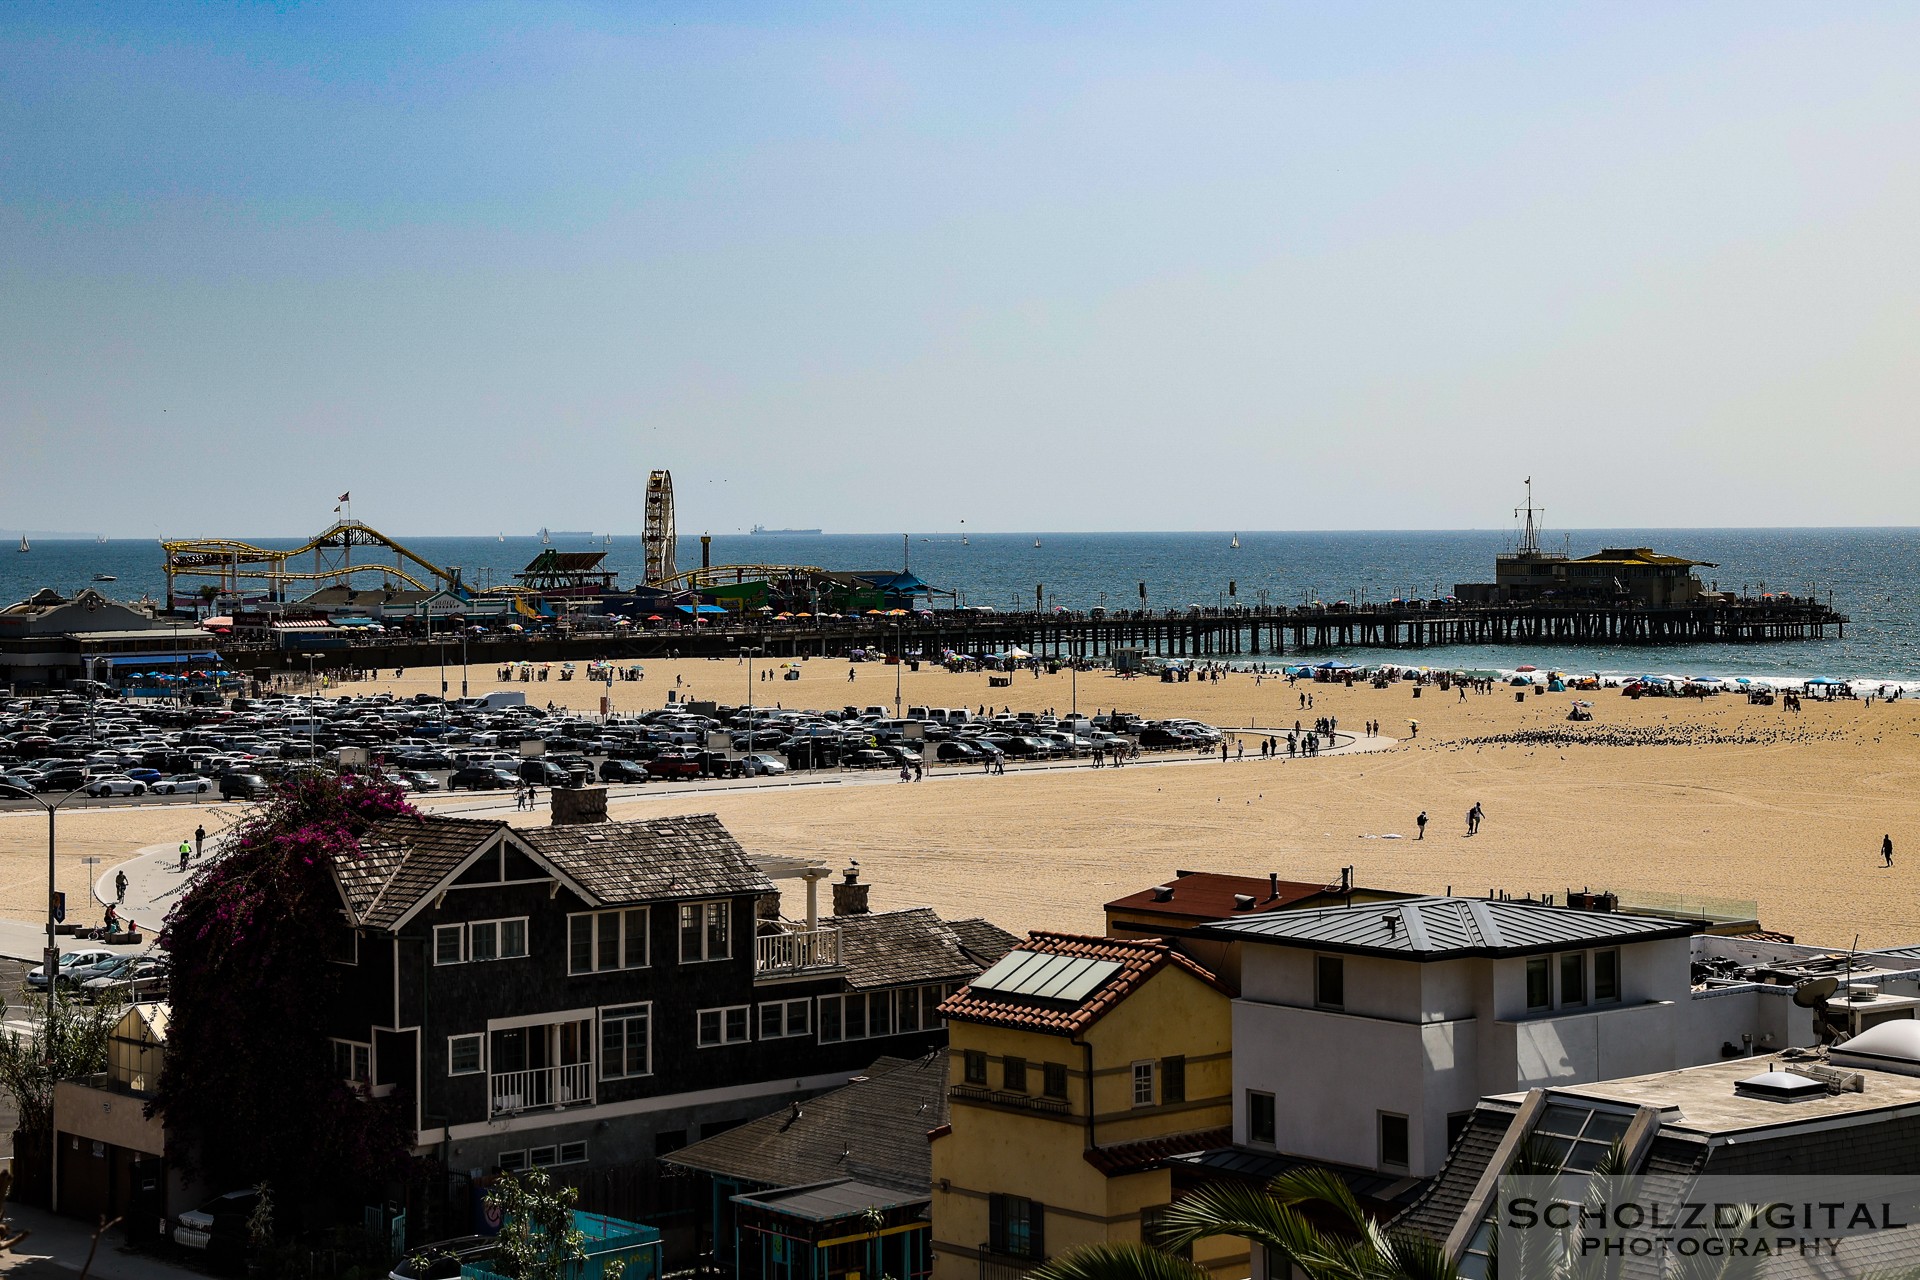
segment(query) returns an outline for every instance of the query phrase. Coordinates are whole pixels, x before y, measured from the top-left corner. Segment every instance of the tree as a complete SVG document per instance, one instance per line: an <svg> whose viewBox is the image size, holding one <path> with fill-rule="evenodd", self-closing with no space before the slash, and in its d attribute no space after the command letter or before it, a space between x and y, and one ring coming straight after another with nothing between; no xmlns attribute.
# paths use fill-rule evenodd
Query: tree
<svg viewBox="0 0 1920 1280"><path fill-rule="evenodd" d="M340 926L341 901L333 879L333 860L360 857L359 838L377 821L411 812L399 791L383 780L312 773L278 785L254 813L233 829L218 858L201 865L166 922L159 944L172 956L170 1034L155 1107L168 1115L169 1158L223 1187L272 1184L283 1203L297 1204L313 1196L374 1187L404 1171L410 1139L410 1103L397 1095L377 1100L342 1078L324 1031L324 1017L350 971L327 960L326 937Z"/></svg>
<svg viewBox="0 0 1920 1280"><path fill-rule="evenodd" d="M37 998L27 1005L28 1031L0 1035L0 1087L15 1100L21 1141L16 1149L24 1153L43 1153L51 1150L54 1086L61 1081L88 1076L107 1068L109 1038L124 1010L123 1004L111 1000L91 1005L78 1002L65 993L57 993L51 1004Z"/></svg>

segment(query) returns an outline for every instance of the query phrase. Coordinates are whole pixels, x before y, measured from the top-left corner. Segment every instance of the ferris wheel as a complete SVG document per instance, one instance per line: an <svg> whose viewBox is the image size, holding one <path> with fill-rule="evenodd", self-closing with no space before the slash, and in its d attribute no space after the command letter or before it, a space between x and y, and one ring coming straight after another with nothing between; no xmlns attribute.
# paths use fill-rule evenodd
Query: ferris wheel
<svg viewBox="0 0 1920 1280"><path fill-rule="evenodd" d="M658 585L676 574L676 531L673 492L670 470L652 470L647 484L643 541L645 560L645 582L649 585Z"/></svg>

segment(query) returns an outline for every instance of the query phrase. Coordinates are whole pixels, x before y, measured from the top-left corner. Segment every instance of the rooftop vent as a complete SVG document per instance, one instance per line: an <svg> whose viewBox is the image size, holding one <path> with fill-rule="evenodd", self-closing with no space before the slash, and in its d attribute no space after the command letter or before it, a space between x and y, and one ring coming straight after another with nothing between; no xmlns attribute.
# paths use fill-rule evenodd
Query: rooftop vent
<svg viewBox="0 0 1920 1280"><path fill-rule="evenodd" d="M1154 902L1168 902L1173 900L1174 894L1174 887L1170 885L1157 885L1151 890Z"/></svg>
<svg viewBox="0 0 1920 1280"><path fill-rule="evenodd" d="M1249 894L1235 893L1234 898L1234 910L1249 910L1255 905L1255 897Z"/></svg>
<svg viewBox="0 0 1920 1280"><path fill-rule="evenodd" d="M1762 1098L1780 1102L1795 1102L1828 1095L1828 1086L1825 1082L1780 1070L1773 1070L1735 1082L1735 1093L1740 1096Z"/></svg>
<svg viewBox="0 0 1920 1280"><path fill-rule="evenodd" d="M1831 1048L1827 1057L1832 1066L1857 1069L1867 1068L1910 1076L1920 1076L1920 1022L1910 1018L1899 1018L1880 1023Z"/></svg>

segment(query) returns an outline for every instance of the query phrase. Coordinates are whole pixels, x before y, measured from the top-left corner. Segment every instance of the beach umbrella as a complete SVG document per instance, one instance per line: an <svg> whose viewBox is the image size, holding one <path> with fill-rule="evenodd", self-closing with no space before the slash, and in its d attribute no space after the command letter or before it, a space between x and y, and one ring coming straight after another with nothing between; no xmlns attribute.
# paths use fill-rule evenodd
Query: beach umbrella
<svg viewBox="0 0 1920 1280"><path fill-rule="evenodd" d="M814 616L812 613L803 611L795 615L796 617L805 618L810 618Z"/></svg>
<svg viewBox="0 0 1920 1280"><path fill-rule="evenodd" d="M1748 677L1737 677L1734 682L1741 684L1749 684L1753 682Z"/></svg>
<svg viewBox="0 0 1920 1280"><path fill-rule="evenodd" d="M647 617L645 621L654 622L660 622L665 620L661 615L654 614Z"/></svg>
<svg viewBox="0 0 1920 1280"><path fill-rule="evenodd" d="M1518 672L1534 672L1537 668L1532 664L1521 664L1514 669Z"/></svg>

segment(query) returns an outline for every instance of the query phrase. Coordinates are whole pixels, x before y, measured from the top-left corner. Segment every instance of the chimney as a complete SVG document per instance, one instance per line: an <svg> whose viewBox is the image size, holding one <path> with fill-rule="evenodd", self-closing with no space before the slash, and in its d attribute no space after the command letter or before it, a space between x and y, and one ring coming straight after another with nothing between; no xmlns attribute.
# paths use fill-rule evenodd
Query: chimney
<svg viewBox="0 0 1920 1280"><path fill-rule="evenodd" d="M1152 888L1153 900L1157 902L1167 902L1173 900L1175 891L1173 885L1159 885Z"/></svg>
<svg viewBox="0 0 1920 1280"><path fill-rule="evenodd" d="M1233 898L1234 902L1234 910L1238 911L1251 909L1255 904L1255 896L1248 894L1234 894Z"/></svg>
<svg viewBox="0 0 1920 1280"><path fill-rule="evenodd" d="M1275 900L1279 897L1278 886L1278 878L1277 873L1270 873L1269 878L1269 901Z"/></svg>
<svg viewBox="0 0 1920 1280"><path fill-rule="evenodd" d="M607 787L568 788L556 786L549 791L550 801L551 825L560 826L607 823Z"/></svg>
<svg viewBox="0 0 1920 1280"><path fill-rule="evenodd" d="M870 886L860 883L858 867L854 864L844 871L842 881L833 885L833 915L838 916L869 914L868 898Z"/></svg>

